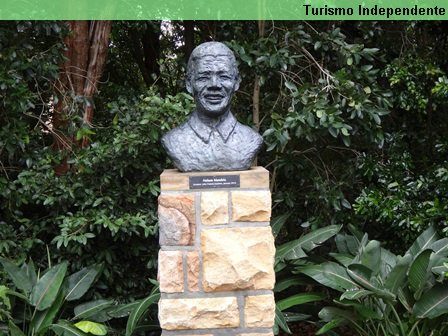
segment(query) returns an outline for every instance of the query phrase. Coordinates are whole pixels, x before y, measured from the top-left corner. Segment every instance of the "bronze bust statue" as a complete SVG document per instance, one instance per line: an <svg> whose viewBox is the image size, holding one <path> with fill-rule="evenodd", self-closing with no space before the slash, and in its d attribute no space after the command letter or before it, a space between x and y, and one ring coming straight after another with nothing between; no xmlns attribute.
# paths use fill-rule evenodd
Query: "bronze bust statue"
<svg viewBox="0 0 448 336"><path fill-rule="evenodd" d="M263 141L261 136L255 131L249 127L239 123L230 111L231 99L234 92L239 89L240 79L235 57L232 51L222 43L216 42L206 42L196 47L188 60L186 85L187 91L195 98L196 108L185 123L173 129L163 136L161 141L164 148L176 167L182 172L195 171L211 171L244 170L248 169L262 145Z"/></svg>

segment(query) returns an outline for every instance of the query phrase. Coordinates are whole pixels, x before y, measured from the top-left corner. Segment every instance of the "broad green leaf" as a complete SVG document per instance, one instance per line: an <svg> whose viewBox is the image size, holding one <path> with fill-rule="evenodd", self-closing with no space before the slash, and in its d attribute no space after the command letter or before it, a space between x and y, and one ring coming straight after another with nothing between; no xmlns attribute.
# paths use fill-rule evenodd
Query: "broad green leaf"
<svg viewBox="0 0 448 336"><path fill-rule="evenodd" d="M3 285L0 285L0 298L7 298L7 295L11 295L19 298L24 301L24 302L29 303L29 301L27 297L22 294L15 291L11 290L7 287Z"/></svg>
<svg viewBox="0 0 448 336"><path fill-rule="evenodd" d="M157 301L160 297L160 293L156 292L158 293L152 293L151 295L144 299L140 300L140 302L136 307L131 313L128 320L126 327L126 336L130 336L134 333L139 321L150 305Z"/></svg>
<svg viewBox="0 0 448 336"><path fill-rule="evenodd" d="M33 330L37 333L43 332L47 328L53 323L53 321L58 313L64 302L64 293L60 290L55 300L48 309L41 311L37 311L33 317L30 324L31 330Z"/></svg>
<svg viewBox="0 0 448 336"><path fill-rule="evenodd" d="M91 301L86 303L81 304L75 307L74 311L75 315L75 317L71 320L76 320L88 318L93 316L94 315L99 313L113 305L113 300L100 299L100 300Z"/></svg>
<svg viewBox="0 0 448 336"><path fill-rule="evenodd" d="M352 300L356 300L372 294L373 294L373 292L368 290L356 289L358 290L349 290L343 293L340 298L341 300L345 299Z"/></svg>
<svg viewBox="0 0 448 336"><path fill-rule="evenodd" d="M326 296L322 293L300 293L281 300L277 302L277 307L282 311L291 307L294 306L310 302L313 302L323 300Z"/></svg>
<svg viewBox="0 0 448 336"><path fill-rule="evenodd" d="M107 334L107 328L105 325L98 323L90 321L80 321L73 325L79 329L86 333L90 333L90 334L102 336Z"/></svg>
<svg viewBox="0 0 448 336"><path fill-rule="evenodd" d="M437 240L437 241L430 245L429 249L433 250L435 254L437 254L443 256L448 256L448 238L442 238L444 239Z"/></svg>
<svg viewBox="0 0 448 336"><path fill-rule="evenodd" d="M418 300L429 279L432 274L429 269L430 257L433 251L428 249L418 255L411 264L409 270L409 285L414 294L415 299Z"/></svg>
<svg viewBox="0 0 448 336"><path fill-rule="evenodd" d="M356 255L358 251L359 247L359 241L355 236L344 234L337 234L335 238L336 245L338 250L338 252L346 254Z"/></svg>
<svg viewBox="0 0 448 336"><path fill-rule="evenodd" d="M288 253L281 257L280 258L277 254L276 256L276 260L283 260L281 259L289 260L293 260L302 259L307 257L307 255L300 246L298 246L291 248L288 252Z"/></svg>
<svg viewBox="0 0 448 336"><path fill-rule="evenodd" d="M413 313L418 319L427 318L432 319L444 314L448 314L448 286L439 284L432 288L421 297L415 304L413 308Z"/></svg>
<svg viewBox="0 0 448 336"><path fill-rule="evenodd" d="M342 300L334 300L334 302L341 306L346 307L352 307L352 309L356 314L356 315L359 320L359 316L360 316L366 319L382 319L382 315L381 311L378 307L370 306L370 305L367 300L357 301L344 299Z"/></svg>
<svg viewBox="0 0 448 336"><path fill-rule="evenodd" d="M383 316L382 315L378 310L376 310L369 306L365 305L361 303L357 303L352 306L354 306L357 313L366 319L370 319L381 320Z"/></svg>
<svg viewBox="0 0 448 336"><path fill-rule="evenodd" d="M303 273L309 276L318 282L326 286L342 292L351 289L355 289L359 287L359 285L351 279L347 272L345 268L336 263L332 262L328 262L318 265L305 266L298 269Z"/></svg>
<svg viewBox="0 0 448 336"><path fill-rule="evenodd" d="M320 319L324 321L325 322L330 322L335 319L340 319L340 318L344 319L348 321L354 321L356 320L356 316L350 311L346 311L346 310L335 307L325 307L323 308L322 308L318 315Z"/></svg>
<svg viewBox="0 0 448 336"><path fill-rule="evenodd" d="M397 263L397 256L393 253L386 249L382 248L381 249L381 262L379 266L380 270L381 278L383 279L387 277L387 276L395 266Z"/></svg>
<svg viewBox="0 0 448 336"><path fill-rule="evenodd" d="M96 278L99 272L99 265L94 265L83 269L73 274L67 278L67 294L65 299L68 301L76 300L82 297L89 289Z"/></svg>
<svg viewBox="0 0 448 336"><path fill-rule="evenodd" d="M309 251L318 246L330 238L337 234L340 230L341 226L336 225L332 225L311 232L307 234L296 240L286 243L282 245L277 248L276 257L279 259L292 259L301 258L307 255L302 251Z"/></svg>
<svg viewBox="0 0 448 336"><path fill-rule="evenodd" d="M37 310L41 311L49 308L56 298L57 296L65 276L67 269L67 263L64 262L51 268L38 280L31 293L31 303L35 306Z"/></svg>
<svg viewBox="0 0 448 336"><path fill-rule="evenodd" d="M345 253L330 253L328 254L332 257L342 265L346 267L352 263L353 261L353 256L349 254Z"/></svg>
<svg viewBox="0 0 448 336"><path fill-rule="evenodd" d="M311 318L313 316L309 315L300 313L290 312L284 312L284 316L285 320L289 323L290 322L303 321Z"/></svg>
<svg viewBox="0 0 448 336"><path fill-rule="evenodd" d="M374 275L378 273L380 271L380 267L381 255L381 249L380 242L379 242L375 240L370 240L364 248L360 258L361 264L372 270Z"/></svg>
<svg viewBox="0 0 448 336"><path fill-rule="evenodd" d="M298 275L295 276L277 281L274 288L274 292L280 292L288 288L293 286L304 285L309 284L309 280L307 281L302 277Z"/></svg>
<svg viewBox="0 0 448 336"><path fill-rule="evenodd" d="M448 258L437 254L432 254L430 260L430 264L431 270L434 274L441 275L441 280L444 280L444 276L447 271L448 273Z"/></svg>
<svg viewBox="0 0 448 336"><path fill-rule="evenodd" d="M365 235L361 230L360 232L359 228L352 224L348 224L348 230L352 235L358 242L358 245L362 239L363 239Z"/></svg>
<svg viewBox="0 0 448 336"><path fill-rule="evenodd" d="M287 212L287 213L281 215L274 218L271 222L271 226L274 237L278 237L277 236L281 229L284 225L290 216L291 214L291 212Z"/></svg>
<svg viewBox="0 0 448 336"><path fill-rule="evenodd" d="M128 316L140 303L139 301L136 301L131 303L114 306L112 308L108 309L107 314L112 317L117 318Z"/></svg>
<svg viewBox="0 0 448 336"><path fill-rule="evenodd" d="M117 113L114 117L112 121L112 123L114 126L118 124L119 118L119 114Z"/></svg>
<svg viewBox="0 0 448 336"><path fill-rule="evenodd" d="M412 308L415 302L415 300L412 295L412 294L408 288L406 287L404 288L402 287L398 289L398 298L401 303L410 314L412 312Z"/></svg>
<svg viewBox="0 0 448 336"><path fill-rule="evenodd" d="M433 226L431 226L421 234L411 246L407 252L405 253L408 253L415 257L416 256L422 251L429 248L432 244L438 240L437 233Z"/></svg>
<svg viewBox="0 0 448 336"><path fill-rule="evenodd" d="M403 257L398 257L397 263L388 275L385 281L385 288L394 294L398 294L398 289L402 287L405 284L407 276L407 271L412 259L412 256L408 254Z"/></svg>
<svg viewBox="0 0 448 336"><path fill-rule="evenodd" d="M333 329L347 322L343 319L334 319L327 323L318 330L315 335L320 335L324 334Z"/></svg>
<svg viewBox="0 0 448 336"><path fill-rule="evenodd" d="M24 263L21 268L25 270L26 277L28 278L32 285L33 286L36 284L37 280L37 275L35 269L34 263L31 259L28 263L29 264Z"/></svg>
<svg viewBox="0 0 448 336"><path fill-rule="evenodd" d="M372 270L369 268L361 264L352 264L347 267L347 272L352 279L360 285L365 288L370 289L375 289L373 285L370 280L372 276Z"/></svg>
<svg viewBox="0 0 448 336"><path fill-rule="evenodd" d="M285 332L289 334L291 334L291 330L289 328L287 324L287 322L284 316L284 314L276 305L275 316L275 325L277 326Z"/></svg>
<svg viewBox="0 0 448 336"><path fill-rule="evenodd" d="M395 299L395 295L385 290L383 290L377 287L372 280L372 271L364 265L358 264L353 264L348 266L347 271L350 277L362 287L373 292L377 295L386 299L393 300Z"/></svg>
<svg viewBox="0 0 448 336"><path fill-rule="evenodd" d="M4 258L0 258L0 262L3 266L4 270L6 271L16 287L21 290L28 295L31 291L33 285L32 278L28 277L26 269L17 266L11 262Z"/></svg>
<svg viewBox="0 0 448 336"><path fill-rule="evenodd" d="M60 320L55 324L50 325L50 329L51 329L56 332L60 335L69 336L87 336L87 334L86 334L80 330L72 326L71 324L64 320Z"/></svg>
<svg viewBox="0 0 448 336"><path fill-rule="evenodd" d="M16 325L11 321L9 321L8 325L10 333L10 336L26 336L18 326Z"/></svg>
<svg viewBox="0 0 448 336"><path fill-rule="evenodd" d="M5 306L7 310L11 310L11 305L10 300L7 294L8 294L9 290L6 286L2 285L0 285L0 302Z"/></svg>

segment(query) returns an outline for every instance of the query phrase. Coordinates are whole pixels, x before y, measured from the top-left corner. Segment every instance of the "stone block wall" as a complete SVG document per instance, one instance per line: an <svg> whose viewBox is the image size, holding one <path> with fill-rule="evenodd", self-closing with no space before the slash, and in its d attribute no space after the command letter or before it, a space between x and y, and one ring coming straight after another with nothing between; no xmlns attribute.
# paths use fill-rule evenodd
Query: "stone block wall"
<svg viewBox="0 0 448 336"><path fill-rule="evenodd" d="M182 173L175 170L166 170L161 176L161 194L159 198L159 224L160 228L159 275L161 298L159 302L159 320L164 336L223 335L252 336L271 336L275 313L275 304L272 290L276 279L273 268L275 250L274 241L269 223L271 214L271 200L268 171L259 166L247 171L233 172ZM239 175L240 187L204 189L190 189L189 177L202 175L212 176Z"/></svg>

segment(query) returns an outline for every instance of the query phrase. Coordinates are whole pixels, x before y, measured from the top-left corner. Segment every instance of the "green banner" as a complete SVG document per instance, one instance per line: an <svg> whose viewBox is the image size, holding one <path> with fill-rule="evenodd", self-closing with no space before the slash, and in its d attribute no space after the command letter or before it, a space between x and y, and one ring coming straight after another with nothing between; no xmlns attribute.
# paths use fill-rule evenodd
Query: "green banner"
<svg viewBox="0 0 448 336"><path fill-rule="evenodd" d="M0 9L0 19L4 20L33 19L41 20L46 19L71 20L92 19L140 20L149 19L186 20L294 20L448 20L448 0L394 0L390 1L358 0L215 0L1 0Z"/></svg>

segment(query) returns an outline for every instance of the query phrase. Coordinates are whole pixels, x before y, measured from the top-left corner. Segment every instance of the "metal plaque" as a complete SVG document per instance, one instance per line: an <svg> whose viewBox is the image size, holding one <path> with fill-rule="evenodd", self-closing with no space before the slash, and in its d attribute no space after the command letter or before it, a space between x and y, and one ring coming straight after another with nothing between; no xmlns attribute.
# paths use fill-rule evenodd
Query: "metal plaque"
<svg viewBox="0 0 448 336"><path fill-rule="evenodd" d="M240 175L222 175L218 176L189 176L189 189L202 189L225 188L240 188Z"/></svg>

